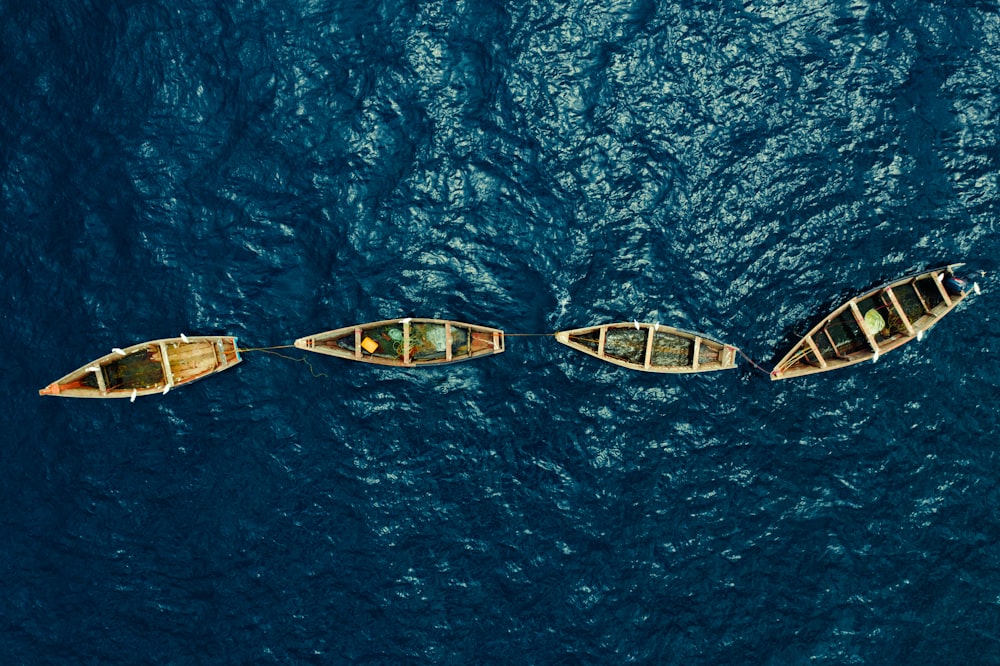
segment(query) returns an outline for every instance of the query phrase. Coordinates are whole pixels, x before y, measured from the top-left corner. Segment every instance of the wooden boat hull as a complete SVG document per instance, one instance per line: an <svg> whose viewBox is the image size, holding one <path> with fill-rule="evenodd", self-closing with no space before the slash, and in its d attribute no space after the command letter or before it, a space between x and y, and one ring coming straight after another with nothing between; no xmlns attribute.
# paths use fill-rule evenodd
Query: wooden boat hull
<svg viewBox="0 0 1000 666"><path fill-rule="evenodd" d="M630 322L620 322L556 332L557 341L574 349L604 361L634 370L661 373L695 373L731 369L736 366L737 348L691 332L657 324Z"/></svg>
<svg viewBox="0 0 1000 666"><path fill-rule="evenodd" d="M498 329L450 320L413 318L401 318L356 325L319 333L295 340L295 346L300 349L355 361L395 367L411 367L444 365L505 352L504 332Z"/></svg>
<svg viewBox="0 0 1000 666"><path fill-rule="evenodd" d="M242 361L235 336L189 336L185 338L169 338L140 343L108 354L70 373L39 391L40 395L83 398L126 398L165 393L175 387L184 385L229 368Z"/></svg>
<svg viewBox="0 0 1000 666"><path fill-rule="evenodd" d="M852 298L834 310L800 339L772 370L771 379L776 380L821 373L873 360L919 337L942 317L953 309L968 295L968 291L951 293L947 285L955 276L954 271L965 264L959 263L906 276Z"/></svg>

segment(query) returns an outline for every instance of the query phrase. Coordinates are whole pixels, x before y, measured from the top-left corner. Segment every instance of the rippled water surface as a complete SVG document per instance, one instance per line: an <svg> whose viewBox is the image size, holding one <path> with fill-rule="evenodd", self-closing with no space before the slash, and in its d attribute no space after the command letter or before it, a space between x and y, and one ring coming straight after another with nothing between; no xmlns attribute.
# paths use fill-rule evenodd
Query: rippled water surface
<svg viewBox="0 0 1000 666"><path fill-rule="evenodd" d="M768 2L262 2L0 1L2 221L0 269L4 350L3 539L0 653L3 663L637 663L719 664L1000 663L1000 461L998 454L997 216L1000 130L1000 16L992 3ZM567 349L546 336L509 336L505 354L441 369L393 370L283 350L248 352L239 368L163 396L116 402L41 398L36 389L115 347L178 334L235 334L244 348L276 347L316 331L398 316L445 317L534 334L611 321L657 321L718 336L768 368L811 320L855 292L911 271L953 260L987 272L982 289L918 342L869 364L821 376L772 383L745 360L736 371L681 377L628 372Z"/></svg>

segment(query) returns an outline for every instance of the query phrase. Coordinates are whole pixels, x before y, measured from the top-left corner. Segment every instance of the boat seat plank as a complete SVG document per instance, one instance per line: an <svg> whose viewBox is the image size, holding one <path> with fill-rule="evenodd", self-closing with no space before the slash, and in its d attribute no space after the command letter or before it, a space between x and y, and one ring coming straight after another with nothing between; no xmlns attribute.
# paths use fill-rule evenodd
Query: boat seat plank
<svg viewBox="0 0 1000 666"><path fill-rule="evenodd" d="M950 296L942 283L945 274L938 272L932 273L932 279L942 297L944 302L949 308L953 305Z"/></svg>
<svg viewBox="0 0 1000 666"><path fill-rule="evenodd" d="M647 337L644 361L644 368L648 369L651 367L652 351L653 353L654 334L653 327L649 326L647 329Z"/></svg>
<svg viewBox="0 0 1000 666"><path fill-rule="evenodd" d="M694 339L692 365L692 369L696 371L699 369L700 362L699 357L700 359L701 338L696 336Z"/></svg>
<svg viewBox="0 0 1000 666"><path fill-rule="evenodd" d="M221 340L217 340L214 346L216 354L216 366L225 369L229 367L229 363L224 344Z"/></svg>
<svg viewBox="0 0 1000 666"><path fill-rule="evenodd" d="M878 343L868 330L865 321L855 300L851 300L849 304L850 309L855 320L859 328L871 347L873 352L877 352L879 350Z"/></svg>
<svg viewBox="0 0 1000 666"><path fill-rule="evenodd" d="M175 382L172 369L170 356L165 342L161 341L159 345L161 353L161 362L164 372L165 383L168 388L174 386Z"/></svg>
<svg viewBox="0 0 1000 666"><path fill-rule="evenodd" d="M411 347L411 321L403 321L403 357L402 361L403 365L410 365ZM470 344L470 354L471 352L471 342Z"/></svg>
<svg viewBox="0 0 1000 666"><path fill-rule="evenodd" d="M812 337L810 335L806 335L804 339L807 344L813 352L819 363L821 368L827 368L828 364L819 349Z"/></svg>
<svg viewBox="0 0 1000 666"><path fill-rule="evenodd" d="M108 390L105 379L104 372L102 367L98 367L96 372L94 373L97 381L99 391L103 395L107 394Z"/></svg>
<svg viewBox="0 0 1000 666"><path fill-rule="evenodd" d="M823 332L830 344L836 356L843 359L847 359L849 357L842 353L839 348L837 344L830 333L827 327L823 327Z"/></svg>

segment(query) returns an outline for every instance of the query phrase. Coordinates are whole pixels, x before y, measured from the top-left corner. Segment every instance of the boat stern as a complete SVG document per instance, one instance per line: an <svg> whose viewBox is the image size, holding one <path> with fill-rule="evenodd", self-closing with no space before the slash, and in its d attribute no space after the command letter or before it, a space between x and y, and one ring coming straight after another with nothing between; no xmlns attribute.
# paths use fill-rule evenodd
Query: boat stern
<svg viewBox="0 0 1000 666"><path fill-rule="evenodd" d="M43 388L39 390L39 395L60 395L61 391L60 386L58 382L54 382Z"/></svg>
<svg viewBox="0 0 1000 666"><path fill-rule="evenodd" d="M721 364L724 369L730 369L736 367L738 349L730 345L724 345Z"/></svg>

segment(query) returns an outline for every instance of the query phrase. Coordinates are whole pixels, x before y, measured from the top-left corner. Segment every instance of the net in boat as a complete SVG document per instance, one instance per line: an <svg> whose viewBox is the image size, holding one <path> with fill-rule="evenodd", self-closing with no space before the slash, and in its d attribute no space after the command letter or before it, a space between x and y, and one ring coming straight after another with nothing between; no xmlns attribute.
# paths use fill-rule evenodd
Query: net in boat
<svg viewBox="0 0 1000 666"><path fill-rule="evenodd" d="M435 323L415 323L410 325L410 341L411 357L417 361L425 361L441 359L446 357L447 349L447 332L445 324ZM452 327L453 342L460 339L463 343L466 337L460 327Z"/></svg>
<svg viewBox="0 0 1000 666"><path fill-rule="evenodd" d="M664 331L654 332L653 347L650 361L653 366L666 367L686 367L692 365L693 340Z"/></svg>
<svg viewBox="0 0 1000 666"><path fill-rule="evenodd" d="M604 353L609 357L640 365L644 365L647 337L647 329L643 328L638 330L629 326L629 328L609 328L606 333Z"/></svg>
<svg viewBox="0 0 1000 666"><path fill-rule="evenodd" d="M874 309L869 309L864 316L865 326L868 332L873 336L879 334L882 330L886 328L886 322L880 313Z"/></svg>
<svg viewBox="0 0 1000 666"><path fill-rule="evenodd" d="M159 347L150 347L135 351L125 356L107 363L103 367L106 386L111 390L144 389L157 386L164 382L164 378Z"/></svg>

